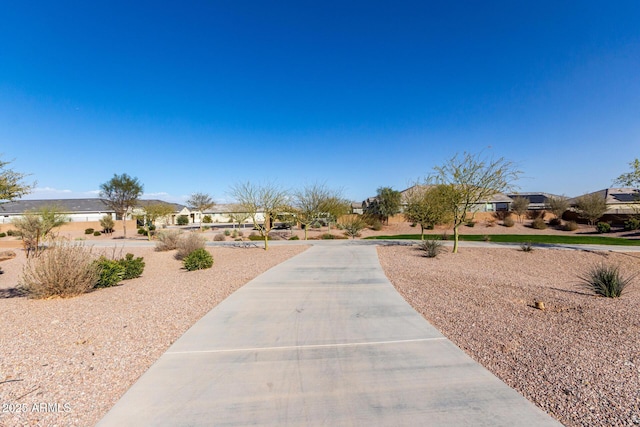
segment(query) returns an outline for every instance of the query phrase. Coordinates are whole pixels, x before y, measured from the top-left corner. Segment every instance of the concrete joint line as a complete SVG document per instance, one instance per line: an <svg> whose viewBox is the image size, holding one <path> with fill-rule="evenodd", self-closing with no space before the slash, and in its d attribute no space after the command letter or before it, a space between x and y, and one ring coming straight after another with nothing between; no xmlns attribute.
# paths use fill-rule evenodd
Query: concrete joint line
<svg viewBox="0 0 640 427"><path fill-rule="evenodd" d="M166 354L187 354L210 353L250 352L263 351L286 350L296 350L307 349L328 348L349 347L396 344L420 342L441 341L448 339L444 337L437 337L435 338L414 339L408 340L378 341L376 342L349 343L337 344L322 344L314 345L292 346L269 347L255 348L222 349L218 350L205 350L166 352Z"/></svg>

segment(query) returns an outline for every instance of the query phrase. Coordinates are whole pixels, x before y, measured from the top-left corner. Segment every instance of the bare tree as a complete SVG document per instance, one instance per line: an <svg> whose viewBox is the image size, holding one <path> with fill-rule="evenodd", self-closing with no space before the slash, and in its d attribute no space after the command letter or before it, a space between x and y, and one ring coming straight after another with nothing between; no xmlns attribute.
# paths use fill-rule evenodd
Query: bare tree
<svg viewBox="0 0 640 427"><path fill-rule="evenodd" d="M597 220L604 215L607 209L606 201L602 194L598 193L591 193L580 197L576 200L576 204L575 206L580 216L588 221L589 225L595 226Z"/></svg>
<svg viewBox="0 0 640 427"><path fill-rule="evenodd" d="M4 161L0 160L0 201L12 201L25 195L30 193L35 184L27 184L22 181L29 175L17 172L12 169L7 167L12 161Z"/></svg>
<svg viewBox="0 0 640 427"><path fill-rule="evenodd" d="M304 226L305 234L305 240L307 240L307 231L310 225L322 217L326 217L329 225L332 220L337 220L340 216L349 212L348 203L343 197L340 190L333 190L328 188L323 184L319 184L315 183L304 187L300 190L294 193L293 204L298 221Z"/></svg>
<svg viewBox="0 0 640 427"><path fill-rule="evenodd" d="M447 187L445 200L453 219L454 239L453 253L458 253L459 233L459 228L464 222L468 213L474 213L478 205L497 193L504 192L512 188L511 182L517 179L521 173L513 163L502 158L485 160L478 154L465 153L460 157L457 153L443 165L434 168L435 173L427 180Z"/></svg>
<svg viewBox="0 0 640 427"><path fill-rule="evenodd" d="M190 197L186 202L189 208L193 210L198 210L200 213L200 215L203 215L205 211L212 208L216 204L213 200L210 195L203 193L193 193ZM200 221L200 231L203 227L202 219Z"/></svg>
<svg viewBox="0 0 640 427"><path fill-rule="evenodd" d="M530 202L526 197L518 196L514 198L513 197L513 201L511 205L511 209L518 217L518 221L522 223L522 216L526 214L528 210Z"/></svg>
<svg viewBox="0 0 640 427"><path fill-rule="evenodd" d="M231 195L237 200L243 211L247 212L251 217L254 226L259 232L264 239L266 251L268 248L268 236L273 224L273 219L280 213L282 213L287 205L287 194L285 191L273 184L265 184L260 186L248 182L235 184L231 189ZM261 213L264 221L260 222L259 217Z"/></svg>
<svg viewBox="0 0 640 427"><path fill-rule="evenodd" d="M114 174L112 179L100 185L100 197L104 200L105 204L115 211L117 215L121 216L123 223L123 229L125 239L126 237L126 214L135 206L143 191L143 186L136 177L133 178L125 173L121 175Z"/></svg>
<svg viewBox="0 0 640 427"><path fill-rule="evenodd" d="M227 213L227 215L233 222L238 224L238 228L248 219L252 216L248 213L243 211L242 206L236 204L231 206L232 212Z"/></svg>

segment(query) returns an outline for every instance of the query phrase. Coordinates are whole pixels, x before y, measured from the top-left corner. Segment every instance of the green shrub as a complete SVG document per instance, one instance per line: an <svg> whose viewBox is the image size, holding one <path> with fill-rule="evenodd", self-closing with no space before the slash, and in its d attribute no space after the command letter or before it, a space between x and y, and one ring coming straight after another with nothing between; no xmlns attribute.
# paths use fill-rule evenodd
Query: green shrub
<svg viewBox="0 0 640 427"><path fill-rule="evenodd" d="M182 232L178 230L163 230L157 234L157 241L155 251L167 251L176 249Z"/></svg>
<svg viewBox="0 0 640 427"><path fill-rule="evenodd" d="M532 221L531 226L532 228L540 230L543 230L547 228L547 225L542 217L537 217Z"/></svg>
<svg viewBox="0 0 640 427"><path fill-rule="evenodd" d="M94 287L95 288L103 288L115 286L124 279L125 271L125 267L119 264L118 261L108 259L102 255L95 263L99 272L98 280Z"/></svg>
<svg viewBox="0 0 640 427"><path fill-rule="evenodd" d="M515 224L515 222L513 218L509 216L506 216L503 221L503 225L507 227L513 227Z"/></svg>
<svg viewBox="0 0 640 427"><path fill-rule="evenodd" d="M444 250L442 242L438 240L433 239L429 239L424 241L419 244L418 249L422 251L425 257L434 258Z"/></svg>
<svg viewBox="0 0 640 427"><path fill-rule="evenodd" d="M176 220L177 225L181 226L188 225L189 223L189 217L186 215L179 215Z"/></svg>
<svg viewBox="0 0 640 427"><path fill-rule="evenodd" d="M209 252L205 248L201 248L195 250L185 257L183 261L184 268L189 271L211 268L213 264L213 258Z"/></svg>
<svg viewBox="0 0 640 427"><path fill-rule="evenodd" d="M624 229L627 231L632 231L640 229L640 219L638 218L630 218L630 219L626 221L624 225Z"/></svg>
<svg viewBox="0 0 640 427"><path fill-rule="evenodd" d="M229 236L231 235L231 231L227 229L225 229L224 232L224 236Z"/></svg>
<svg viewBox="0 0 640 427"><path fill-rule="evenodd" d="M487 235L483 235L483 241L487 242L491 241L491 236Z"/></svg>
<svg viewBox="0 0 640 427"><path fill-rule="evenodd" d="M569 221L565 223L562 228L565 231L574 231L578 229L579 228L577 223L574 221Z"/></svg>
<svg viewBox="0 0 640 427"><path fill-rule="evenodd" d="M85 228L84 234L89 235L94 233L94 229L92 228L87 228L86 230Z"/></svg>
<svg viewBox="0 0 640 427"><path fill-rule="evenodd" d="M216 241L226 241L225 234L219 233L215 235L214 236L213 240Z"/></svg>
<svg viewBox="0 0 640 427"><path fill-rule="evenodd" d="M103 234L99 231L94 231L93 234L93 236L97 237L102 235Z"/></svg>
<svg viewBox="0 0 640 427"><path fill-rule="evenodd" d="M609 233L611 230L611 225L605 222L598 222L596 225L596 229L598 233Z"/></svg>
<svg viewBox="0 0 640 427"><path fill-rule="evenodd" d="M244 232L242 231L238 231L238 234L236 234L240 237L243 237L244 236Z"/></svg>
<svg viewBox="0 0 640 427"><path fill-rule="evenodd" d="M8 235L6 236L19 236L19 232L15 231L17 230L9 229L11 230L7 230L6 234Z"/></svg>
<svg viewBox="0 0 640 427"><path fill-rule="evenodd" d="M299 237L296 235L293 236L288 239L289 240L299 240Z"/></svg>
<svg viewBox="0 0 640 427"><path fill-rule="evenodd" d="M134 258L134 255L130 253L127 253L124 259L117 260L118 264L124 267L124 271L123 280L127 280L139 277L141 276L144 270L145 264L142 257Z"/></svg>
<svg viewBox="0 0 640 427"><path fill-rule="evenodd" d="M620 274L619 267L607 265L603 263L593 267L584 275L578 277L581 281L581 286L593 292L598 295L611 298L620 297L625 288L631 283L634 277L629 277L625 278Z"/></svg>
<svg viewBox="0 0 640 427"><path fill-rule="evenodd" d="M204 215L203 219L202 220L203 223L208 224L212 223L212 217L209 215Z"/></svg>
<svg viewBox="0 0 640 427"><path fill-rule="evenodd" d="M234 229L231 234L231 237L234 238L238 237L238 231L235 229Z"/></svg>
<svg viewBox="0 0 640 427"><path fill-rule="evenodd" d="M234 241L242 241L243 239L239 237L237 238L235 238Z"/></svg>
<svg viewBox="0 0 640 427"><path fill-rule="evenodd" d="M2 232L0 232L0 238L6 237L7 235L6 233Z"/></svg>
<svg viewBox="0 0 640 427"><path fill-rule="evenodd" d="M440 237L440 240L445 240L443 241L449 240L449 236L447 232L443 232Z"/></svg>
<svg viewBox="0 0 640 427"><path fill-rule="evenodd" d="M141 235L147 236L148 234L147 230L146 230L143 228L138 228L137 232L140 236Z"/></svg>
<svg viewBox="0 0 640 427"><path fill-rule="evenodd" d="M98 270L91 253L91 249L79 244L66 241L57 241L38 256L29 258L23 270L20 285L31 298L41 298L60 297L64 298L76 296L89 291L96 283L99 276Z"/></svg>
<svg viewBox="0 0 640 427"><path fill-rule="evenodd" d="M336 235L329 233L322 233L324 234L320 235L320 239L325 240L343 239L347 239L347 237L346 236L342 236Z"/></svg>
<svg viewBox="0 0 640 427"><path fill-rule="evenodd" d="M198 249L204 249L205 243L205 238L200 235L196 233L189 233L179 239L177 245L177 251L175 255L175 259L182 260L188 256L189 254Z"/></svg>
<svg viewBox="0 0 640 427"><path fill-rule="evenodd" d="M468 228L469 227L473 228L475 226L475 222L471 220L467 221L466 220L465 224Z"/></svg>

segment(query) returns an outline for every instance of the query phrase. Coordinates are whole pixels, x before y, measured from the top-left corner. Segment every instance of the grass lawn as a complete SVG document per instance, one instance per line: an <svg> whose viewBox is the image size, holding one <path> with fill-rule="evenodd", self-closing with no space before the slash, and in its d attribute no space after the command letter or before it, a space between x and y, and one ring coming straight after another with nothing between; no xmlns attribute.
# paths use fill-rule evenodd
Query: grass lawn
<svg viewBox="0 0 640 427"><path fill-rule="evenodd" d="M534 234L530 235L526 235L492 234L494 235L459 235L460 241L485 241L487 236L491 242L498 243L521 243L526 242L546 244L583 244L606 245L640 246L640 240L636 239L629 239L617 237L595 236L579 236L573 235L569 236ZM367 237L366 239L374 239L387 240L391 239L398 240L420 240L420 234L399 234L401 235L378 236ZM425 234L425 239L441 239L441 235ZM449 235L448 239L452 240L453 236Z"/></svg>

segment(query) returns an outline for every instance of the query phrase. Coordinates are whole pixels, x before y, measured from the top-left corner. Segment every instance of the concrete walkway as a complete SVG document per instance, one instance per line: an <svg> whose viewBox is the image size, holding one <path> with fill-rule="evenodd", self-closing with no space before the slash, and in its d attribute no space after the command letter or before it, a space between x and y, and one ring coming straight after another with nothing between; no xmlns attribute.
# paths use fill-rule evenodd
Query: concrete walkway
<svg viewBox="0 0 640 427"><path fill-rule="evenodd" d="M132 387L98 425L103 426L242 426L253 425L398 426L437 425L460 426L559 426L557 422L475 362L443 336L408 305L385 277L379 264L375 247L358 245L326 246L318 245L277 266L250 282L211 311L182 336Z"/></svg>

